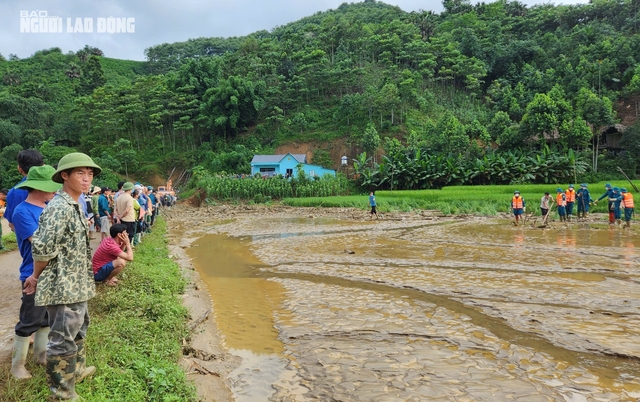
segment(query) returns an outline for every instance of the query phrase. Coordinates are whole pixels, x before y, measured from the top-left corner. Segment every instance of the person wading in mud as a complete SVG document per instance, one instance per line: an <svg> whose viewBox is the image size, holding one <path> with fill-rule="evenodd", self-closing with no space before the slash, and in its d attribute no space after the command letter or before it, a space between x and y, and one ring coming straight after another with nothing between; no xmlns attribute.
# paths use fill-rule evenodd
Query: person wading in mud
<svg viewBox="0 0 640 402"><path fill-rule="evenodd" d="M371 219L373 219L373 215L375 214L377 220L378 218L378 216L376 208L376 203L375 196L373 191L371 191L369 195L369 204L371 208L371 213L370 211Z"/></svg>
<svg viewBox="0 0 640 402"><path fill-rule="evenodd" d="M566 202L566 220L570 220L573 213L573 210L576 198L576 193L573 184L570 184L567 189L565 194Z"/></svg>
<svg viewBox="0 0 640 402"><path fill-rule="evenodd" d="M558 188L557 190L556 201L558 213L561 222L563 222L567 221L566 202L566 194L564 193L562 188Z"/></svg>
<svg viewBox="0 0 640 402"><path fill-rule="evenodd" d="M93 178L101 172L101 168L87 155L82 153L71 153L61 158L52 180L63 185L62 189L45 208L40 217L38 228L32 237L32 254L34 261L34 273L25 280L24 294L35 294L35 306L46 306L50 330L46 355L46 375L52 399L75 400L79 398L75 390L75 385L95 372L95 367L86 367L86 351L84 343L89 322L89 315L87 303L95 294L95 285L92 268L91 250L88 232L88 223L78 202L81 195L89 190Z"/></svg>
<svg viewBox="0 0 640 402"><path fill-rule="evenodd" d="M518 226L520 218L523 214L526 208L525 201L521 196L519 191L516 190L512 199L511 206L515 219L515 225Z"/></svg>
<svg viewBox="0 0 640 402"><path fill-rule="evenodd" d="M634 204L633 195L629 192L628 192L626 188L621 188L620 190L622 194L622 206L624 209L624 218L626 223L624 227L630 227L630 223L634 212Z"/></svg>
<svg viewBox="0 0 640 402"><path fill-rule="evenodd" d="M582 218L586 219L588 215L590 203L594 201L590 198L590 193L587 187L587 184L584 183L580 185L580 189L576 192L576 197L578 205L578 219Z"/></svg>
<svg viewBox="0 0 640 402"><path fill-rule="evenodd" d="M549 211L553 203L553 199L549 194L549 192L545 192L545 194L541 199L541 201L540 208L543 219L543 224L546 223Z"/></svg>
<svg viewBox="0 0 640 402"><path fill-rule="evenodd" d="M615 216L613 208L613 203L610 199L614 198L614 193L611 184L607 183L605 186L605 193L592 203L595 205L602 199L607 198L608 204L607 209L609 216L609 224L612 225L615 223Z"/></svg>

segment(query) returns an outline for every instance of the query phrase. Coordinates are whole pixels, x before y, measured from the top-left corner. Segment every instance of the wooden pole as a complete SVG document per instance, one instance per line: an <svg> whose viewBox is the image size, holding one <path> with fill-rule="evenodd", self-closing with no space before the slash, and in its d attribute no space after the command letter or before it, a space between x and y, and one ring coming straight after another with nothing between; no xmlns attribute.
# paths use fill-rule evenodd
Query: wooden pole
<svg viewBox="0 0 640 402"><path fill-rule="evenodd" d="M624 176L629 182L636 192L640 192L640 191L637 186L633 183L623 170L618 166L617 168Z"/></svg>

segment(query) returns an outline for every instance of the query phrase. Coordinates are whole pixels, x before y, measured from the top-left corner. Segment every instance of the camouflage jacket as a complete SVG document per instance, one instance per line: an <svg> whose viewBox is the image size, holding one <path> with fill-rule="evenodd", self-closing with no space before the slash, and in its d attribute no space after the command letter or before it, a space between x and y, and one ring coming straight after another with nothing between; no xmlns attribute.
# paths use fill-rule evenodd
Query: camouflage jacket
<svg viewBox="0 0 640 402"><path fill-rule="evenodd" d="M91 251L88 233L88 224L80 205L62 190L45 208L40 216L39 225L32 238L32 254L35 261L49 261L38 280L35 298L35 305L41 306L76 303L86 301L95 296L95 284L92 269Z"/></svg>

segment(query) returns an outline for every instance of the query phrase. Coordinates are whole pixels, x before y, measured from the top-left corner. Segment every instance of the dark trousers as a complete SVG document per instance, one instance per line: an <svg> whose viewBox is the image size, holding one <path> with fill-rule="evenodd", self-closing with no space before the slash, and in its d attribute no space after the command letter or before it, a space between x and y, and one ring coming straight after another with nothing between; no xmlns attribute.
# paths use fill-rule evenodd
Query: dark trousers
<svg viewBox="0 0 640 402"><path fill-rule="evenodd" d="M35 306L35 294L27 295L23 293L22 296L22 301L19 313L19 321L15 327L15 332L17 336L24 337L30 336L42 327L48 327L48 318L46 306ZM24 288L24 280L22 283L22 288Z"/></svg>
<svg viewBox="0 0 640 402"><path fill-rule="evenodd" d="M122 221L122 223L126 226L126 230L130 240L133 241L133 240L135 234L135 230L136 222L130 222Z"/></svg>

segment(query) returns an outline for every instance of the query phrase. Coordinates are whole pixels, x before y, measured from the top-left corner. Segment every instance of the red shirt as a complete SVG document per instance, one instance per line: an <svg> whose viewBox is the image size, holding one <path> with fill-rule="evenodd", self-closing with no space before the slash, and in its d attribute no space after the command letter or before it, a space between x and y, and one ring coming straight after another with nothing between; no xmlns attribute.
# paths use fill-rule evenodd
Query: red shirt
<svg viewBox="0 0 640 402"><path fill-rule="evenodd" d="M99 271L101 267L110 262L114 261L123 251L112 237L106 237L101 243L93 256L92 261L93 269L94 275Z"/></svg>

